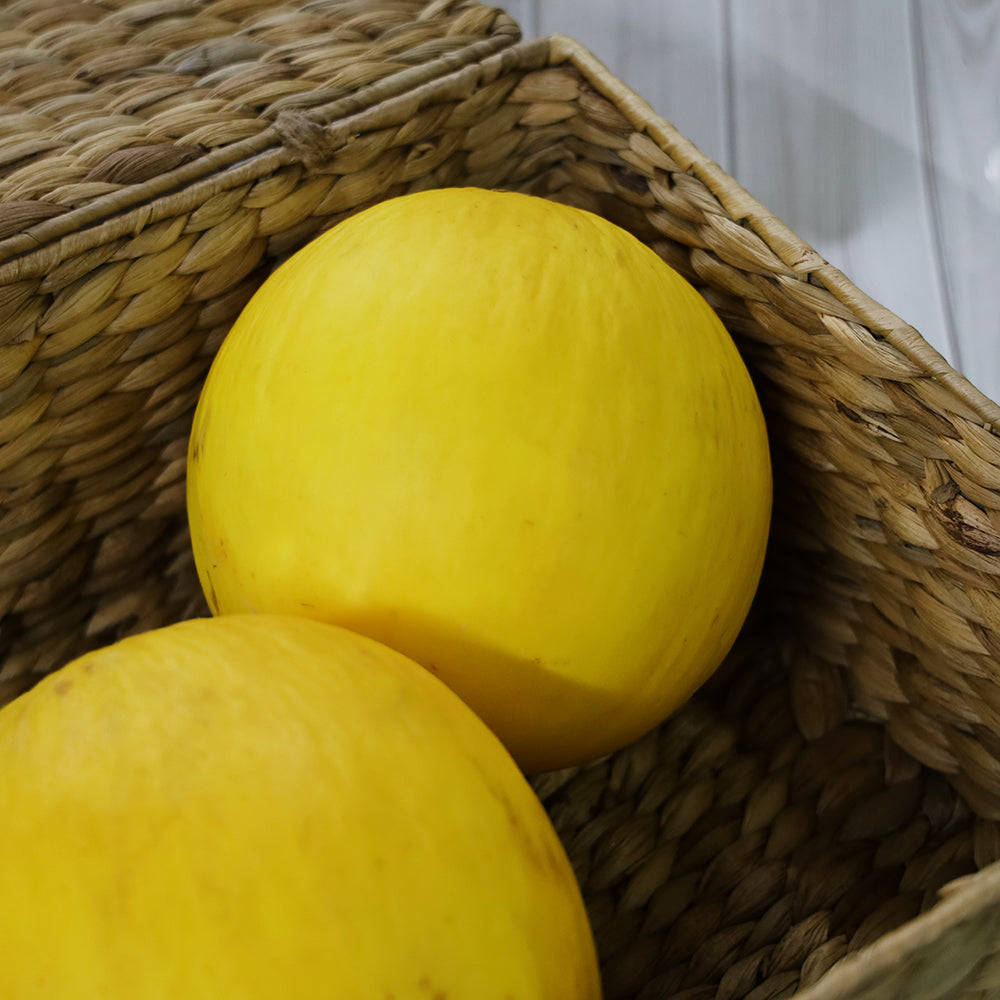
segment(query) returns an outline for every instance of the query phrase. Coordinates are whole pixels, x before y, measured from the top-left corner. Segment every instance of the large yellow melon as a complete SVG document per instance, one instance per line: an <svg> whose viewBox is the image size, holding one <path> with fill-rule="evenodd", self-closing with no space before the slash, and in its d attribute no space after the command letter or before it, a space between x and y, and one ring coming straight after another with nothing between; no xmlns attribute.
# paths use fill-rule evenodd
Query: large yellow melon
<svg viewBox="0 0 1000 1000"><path fill-rule="evenodd" d="M486 1000L597 1000L599 989L592 941L573 873L542 807L500 743L452 692L416 664L367 638L302 618L234 616L189 622L137 636L76 660L0 711L0 996L8 1000L422 1000L440 997Z"/></svg>
<svg viewBox="0 0 1000 1000"><path fill-rule="evenodd" d="M575 763L619 747L658 723L715 669L734 640L754 595L764 553L772 497L765 425L749 375L720 320L687 282L630 234L593 214L526 195L447 188L388 200L334 227L291 258L260 288L231 331L212 367L197 410L189 451L189 514L197 567L214 611L274 611L320 618L365 633L405 653L445 680L498 734L525 768L535 770Z"/></svg>

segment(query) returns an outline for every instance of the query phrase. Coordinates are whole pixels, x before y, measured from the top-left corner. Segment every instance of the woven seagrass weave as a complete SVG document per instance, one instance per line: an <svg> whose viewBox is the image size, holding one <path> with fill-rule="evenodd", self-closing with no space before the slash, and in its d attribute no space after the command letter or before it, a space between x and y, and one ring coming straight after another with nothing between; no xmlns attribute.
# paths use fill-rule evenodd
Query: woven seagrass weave
<svg viewBox="0 0 1000 1000"><path fill-rule="evenodd" d="M391 79L379 92L383 97L439 71L439 61L479 42L479 55L517 37L516 26L498 11L478 4L419 0L315 0L309 3L274 3L269 0L107 0L59 3L52 0L21 0L0 10L0 139L0 200L39 200L43 205L5 218L4 235L95 197L159 175L214 150L259 136L284 111L301 111L342 98L352 101L361 87ZM202 173L223 161L202 161Z"/></svg>
<svg viewBox="0 0 1000 1000"><path fill-rule="evenodd" d="M206 367L239 310L273 265L316 234L373 201L425 187L465 184L521 189L593 209L632 231L699 287L727 324L754 375L769 424L777 487L772 543L755 610L725 666L688 704L655 732L610 758L534 781L579 874L600 950L607 998L874 1000L1000 997L1000 441L1000 409L955 373L905 323L863 295L575 43L559 37L515 45L516 29L499 11L462 3L301 3L275 7L233 1L71 4L53 21L47 4L16 4L0 12L0 160L5 160L0 207L0 633L4 698L89 646L203 611L184 522L184 458L188 425ZM37 54L75 51L70 19L92 17L98 7L122 32L16 92ZM76 117L72 97L110 88L124 104L92 133L93 108ZM392 42L413 33L403 50L427 54L384 76L364 62L406 63ZM194 78L169 96L147 80L184 70ZM310 18L329 18L342 33L326 53ZM31 151L25 115L50 118ZM50 178L34 188L28 157ZM194 27L175 45L174 21Z"/></svg>

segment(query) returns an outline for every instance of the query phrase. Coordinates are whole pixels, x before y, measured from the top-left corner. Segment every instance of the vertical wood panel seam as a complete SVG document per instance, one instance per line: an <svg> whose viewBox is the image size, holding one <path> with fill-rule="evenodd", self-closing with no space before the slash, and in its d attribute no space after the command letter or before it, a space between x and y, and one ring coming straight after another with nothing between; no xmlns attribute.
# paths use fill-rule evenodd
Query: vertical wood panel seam
<svg viewBox="0 0 1000 1000"><path fill-rule="evenodd" d="M732 0L721 0L722 57L723 123L723 165L731 176L739 180L737 153L734 48L732 20Z"/></svg>
<svg viewBox="0 0 1000 1000"><path fill-rule="evenodd" d="M918 123L919 156L924 197L927 205L932 238L932 257L940 291L945 322L945 341L951 354L953 366L959 371L964 372L963 362L955 315L951 285L945 259L941 207L934 178L927 73L923 39L923 27L918 0L909 0L907 8L912 51L913 75Z"/></svg>
<svg viewBox="0 0 1000 1000"><path fill-rule="evenodd" d="M537 37L539 33L540 17L540 8L541 0L529 0L527 9L528 13L528 23L524 28L524 33L527 38L533 38Z"/></svg>

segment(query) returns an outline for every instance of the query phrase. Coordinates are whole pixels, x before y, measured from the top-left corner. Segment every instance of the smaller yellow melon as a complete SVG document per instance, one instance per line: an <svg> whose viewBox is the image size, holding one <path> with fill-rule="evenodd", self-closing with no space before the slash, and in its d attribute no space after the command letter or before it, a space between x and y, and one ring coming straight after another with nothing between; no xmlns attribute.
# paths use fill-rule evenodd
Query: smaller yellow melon
<svg viewBox="0 0 1000 1000"><path fill-rule="evenodd" d="M0 711L0 943L0 997L11 1000L424 1000L436 997L476 1000L594 1000L600 993L590 932L571 868L542 807L500 743L450 690L413 662L371 640L332 626L297 618L234 616L189 622L133 637L76 660Z"/></svg>

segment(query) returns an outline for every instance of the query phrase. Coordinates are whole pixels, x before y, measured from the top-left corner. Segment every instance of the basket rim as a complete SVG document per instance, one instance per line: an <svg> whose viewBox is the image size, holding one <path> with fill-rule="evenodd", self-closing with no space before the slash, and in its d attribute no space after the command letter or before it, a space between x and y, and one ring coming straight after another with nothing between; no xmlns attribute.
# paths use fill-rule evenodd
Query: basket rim
<svg viewBox="0 0 1000 1000"><path fill-rule="evenodd" d="M939 889L940 899L933 907L855 953L844 958L817 982L796 995L795 1000L841 1000L845 997L863 997L886 994L869 992L877 989L884 991L887 982L904 967L908 976L913 976L918 965L927 978L926 991L938 990L959 985L971 966L974 971L976 951L969 949L962 955L962 929L974 924L977 932L973 937L973 946L979 941L984 927L995 935L1000 932L1000 862L996 862L976 873L956 879ZM919 995L938 996L938 992L926 992ZM946 954L952 961L942 960Z"/></svg>
<svg viewBox="0 0 1000 1000"><path fill-rule="evenodd" d="M238 171L239 180L219 187L218 191L245 182L287 163L309 159L309 133L417 90L428 83L480 62L496 52L515 45L521 38L520 26L501 10L499 21L490 35L415 66L389 74L334 101L302 111L282 111L271 125L252 137L222 146L153 178L92 199L85 204L42 221L0 240L0 283L24 277L31 269L20 263L66 238L71 243L64 253L60 253L55 260L93 245L74 238L132 209L143 209L155 201L203 182ZM267 156L276 152L282 154L277 162ZM146 221L140 221L134 231L144 228Z"/></svg>
<svg viewBox="0 0 1000 1000"><path fill-rule="evenodd" d="M861 320L871 334L888 343L929 377L935 379L978 417L985 429L1000 435L1000 406L976 387L968 378L955 370L940 353L929 344L915 328L861 290L846 275L823 258L735 180L609 70L596 56L571 36L555 34L549 37L555 61L568 61L639 130L643 131L668 150L685 171L695 176L708 187L736 223L752 231L804 283L812 277Z"/></svg>
<svg viewBox="0 0 1000 1000"><path fill-rule="evenodd" d="M518 24L506 14L494 32L488 37L419 65L390 75L336 101L301 112L282 112L272 125L254 137L227 145L149 180L97 198L83 206L42 221L0 241L0 284L39 276L70 256L122 235L134 234L169 214L193 209L207 196L244 184L286 165L322 157L321 148L333 148L361 128L379 124L380 112L417 107L430 96L503 71L507 59L529 64L540 55L549 67L568 62L603 96L612 102L637 131L645 132L676 160L683 171L701 180L733 220L762 240L798 281L821 286L854 315L872 338L886 343L920 373L936 382L958 404L957 411L972 414L985 430L1000 437L1000 406L960 373L909 324L865 293L803 240L619 78L579 41L561 33L523 40Z"/></svg>

